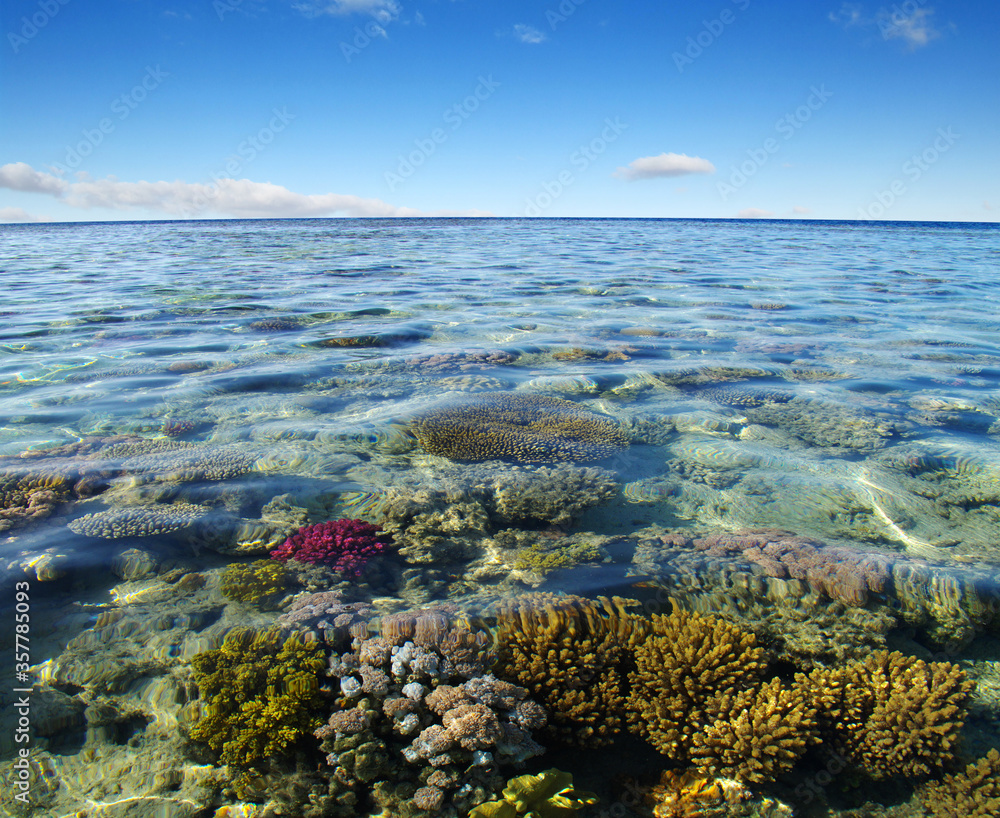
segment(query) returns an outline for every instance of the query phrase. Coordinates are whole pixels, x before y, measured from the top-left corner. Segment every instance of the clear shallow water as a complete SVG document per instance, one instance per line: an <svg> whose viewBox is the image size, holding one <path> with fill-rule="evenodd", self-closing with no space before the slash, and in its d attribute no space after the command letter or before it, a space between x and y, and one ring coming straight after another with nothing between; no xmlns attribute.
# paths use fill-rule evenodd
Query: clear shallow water
<svg viewBox="0 0 1000 818"><path fill-rule="evenodd" d="M55 472L93 480L30 520L15 514L0 546L6 585L29 578L50 613L33 662L51 661L111 597L127 607L153 585L121 585L114 559L131 548L150 552L161 566L218 572L226 563L263 556L302 520L276 509L275 499L308 512L308 522L351 516L400 526L403 555L343 590L346 599L380 599L387 609L448 599L477 604L527 590L638 594L634 584L655 578L698 609L752 606L752 596L720 602L718 566L679 567L648 543L668 530L704 535L768 528L935 572L975 591L976 603L941 603L946 593L928 577L930 602L900 601L900 576L869 599L903 610L921 645L957 650L994 631L1000 492L1000 232L995 225L653 220L307 220L4 226L0 304L0 470L17 475ZM557 396L616 419L631 444L612 458L547 478L539 465L458 464L423 451L411 420L443 402L498 392ZM161 511L180 501L201 507L206 517L166 535L97 536L79 522L86 515L150 505ZM512 474L548 498L542 511L500 509L499 491ZM412 524L412 513L443 514L424 536ZM409 518L398 511L401 498L416 505ZM172 450L135 441L177 441ZM482 505L478 522L462 503ZM747 574L763 573L750 558Z"/></svg>

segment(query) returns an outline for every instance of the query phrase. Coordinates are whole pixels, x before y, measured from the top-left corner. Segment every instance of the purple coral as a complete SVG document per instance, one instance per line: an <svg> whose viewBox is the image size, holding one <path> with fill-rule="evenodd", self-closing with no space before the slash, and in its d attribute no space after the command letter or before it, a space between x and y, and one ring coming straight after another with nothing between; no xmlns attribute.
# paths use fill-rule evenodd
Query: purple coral
<svg viewBox="0 0 1000 818"><path fill-rule="evenodd" d="M270 552L271 558L283 563L291 559L316 565L327 565L346 575L355 576L359 574L370 559L385 549L388 543L378 538L382 527L359 520L341 519L302 527L279 547Z"/></svg>

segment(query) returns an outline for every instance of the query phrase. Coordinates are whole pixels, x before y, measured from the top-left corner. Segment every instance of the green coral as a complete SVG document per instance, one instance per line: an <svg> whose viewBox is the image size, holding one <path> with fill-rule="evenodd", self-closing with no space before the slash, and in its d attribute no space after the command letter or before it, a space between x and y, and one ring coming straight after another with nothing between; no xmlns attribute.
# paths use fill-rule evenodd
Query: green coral
<svg viewBox="0 0 1000 818"><path fill-rule="evenodd" d="M518 570L525 570L543 574L556 569L569 567L582 563L603 561L604 555L599 546L591 542L580 542L562 546L539 542L535 542L519 554L514 567Z"/></svg>
<svg viewBox="0 0 1000 818"><path fill-rule="evenodd" d="M190 738L208 745L230 769L236 793L242 797L269 768L270 760L281 756L302 737L311 733L321 725L327 698L320 689L320 678L327 664L320 642L305 642L299 633L283 640L278 628L260 632L250 628L239 628L230 632L220 648L199 653L192 658L193 678L205 703L202 717L191 730Z"/></svg>
<svg viewBox="0 0 1000 818"><path fill-rule="evenodd" d="M273 599L285 588L289 575L288 571L282 564L269 559L262 559L249 564L235 563L226 568L221 577L220 588L222 595L234 601L255 604L265 604Z"/></svg>
<svg viewBox="0 0 1000 818"><path fill-rule="evenodd" d="M536 775L524 775L511 779L503 791L503 800L485 802L469 811L469 818L515 818L521 814L529 818L560 818L574 815L582 809L599 801L595 793L573 789L572 774L552 768Z"/></svg>

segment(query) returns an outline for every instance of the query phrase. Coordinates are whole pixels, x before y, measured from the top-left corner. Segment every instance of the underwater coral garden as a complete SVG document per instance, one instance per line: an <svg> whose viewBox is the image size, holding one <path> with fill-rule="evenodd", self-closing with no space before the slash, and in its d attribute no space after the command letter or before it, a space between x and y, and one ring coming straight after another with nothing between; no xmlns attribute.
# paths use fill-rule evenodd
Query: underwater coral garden
<svg viewBox="0 0 1000 818"><path fill-rule="evenodd" d="M647 768L656 750L664 776L659 785L632 783L657 815L701 815L733 801L779 811L777 794L794 803L794 776L841 759L840 784L846 788L890 778L907 783L935 803L977 797L967 781L996 781L998 766L991 755L960 773L960 737L973 684L957 666L883 650L845 664L802 672L777 661L757 637L726 618L684 610L675 603L670 613L647 615L636 600L539 593L511 598L474 618L445 604L364 620L356 604L344 605L328 592L303 596L298 609L325 609L323 620L299 618L293 626L232 630L220 647L197 654L191 662L201 715L188 731L194 753L202 746L220 767L215 786L243 801L260 804L260 814L448 816L570 815L597 802L596 795L573 789L571 777L552 768L539 776L509 777L546 752L572 747L598 754L638 736L651 748L637 756ZM531 807L522 788L538 786L543 806Z"/></svg>

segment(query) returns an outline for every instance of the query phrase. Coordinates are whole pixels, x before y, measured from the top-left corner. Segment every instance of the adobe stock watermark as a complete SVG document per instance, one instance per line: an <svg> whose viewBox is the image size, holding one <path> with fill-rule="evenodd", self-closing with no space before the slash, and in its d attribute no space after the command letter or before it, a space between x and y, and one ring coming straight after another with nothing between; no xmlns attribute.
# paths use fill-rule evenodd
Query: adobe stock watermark
<svg viewBox="0 0 1000 818"><path fill-rule="evenodd" d="M236 147L235 151L227 157L223 168L210 174L212 181L205 194L200 194L191 202L190 206L181 208L181 215L185 218L190 218L204 211L219 194L219 183L223 180L234 179L270 145L274 142L277 135L285 130L288 125L296 117L283 108L272 108L272 116L267 125L261 128L255 133L244 138Z"/></svg>
<svg viewBox="0 0 1000 818"><path fill-rule="evenodd" d="M391 22L394 18L390 16L377 16L373 15L373 19L363 26L355 26L353 33L353 38L350 42L341 41L339 45L341 52L348 64L353 58L359 54L377 38L388 39L383 23Z"/></svg>
<svg viewBox="0 0 1000 818"><path fill-rule="evenodd" d="M628 126L616 118L605 118L605 125L600 135L584 145L580 145L569 157L569 163L576 171L566 168L559 172L556 177L542 184L541 191L525 200L524 217L538 217L556 201L563 192L575 183L579 174L585 171L606 151L608 146L616 141Z"/></svg>
<svg viewBox="0 0 1000 818"><path fill-rule="evenodd" d="M16 31L8 31L7 38L15 55L18 54L21 49L42 30L46 27L49 23L70 0L39 0L37 6L38 10L31 14L22 16L20 20L20 28Z"/></svg>
<svg viewBox="0 0 1000 818"><path fill-rule="evenodd" d="M681 73L708 49L736 20L737 16L733 9L727 7L722 9L716 16L708 20L702 19L702 28L696 35L688 35L683 52L676 51L671 55L678 72ZM730 0L740 12L746 11L750 4L750 0Z"/></svg>
<svg viewBox="0 0 1000 818"><path fill-rule="evenodd" d="M810 89L810 93L805 102L776 121L774 130L782 139L772 136L765 139L759 147L751 148L746 151L748 158L737 165L731 166L731 171L728 181L720 181L715 184L723 202L740 189L768 162L771 157L780 151L782 144L792 138L834 94L822 84L817 88L814 84Z"/></svg>
<svg viewBox="0 0 1000 818"><path fill-rule="evenodd" d="M876 16L878 28L884 40L888 40L902 36L912 31L914 26L920 23L921 18L931 11L926 8L926 0L904 0L903 4L894 4L891 9L880 9Z"/></svg>
<svg viewBox="0 0 1000 818"><path fill-rule="evenodd" d="M546 11L546 19L549 24L551 30L555 31L559 25L567 21L575 12L578 7L583 4L587 0L561 0L558 6L553 9L551 8Z"/></svg>
<svg viewBox="0 0 1000 818"><path fill-rule="evenodd" d="M242 4L243 0L214 0L213 7L220 21L223 21L225 16L230 13L235 12Z"/></svg>
<svg viewBox="0 0 1000 818"><path fill-rule="evenodd" d="M147 66L145 76L128 91L115 98L110 104L110 111L115 117L103 117L96 123L96 127L86 128L81 131L82 139L74 145L66 145L63 163L53 163L52 167L63 174L74 170L104 142L105 138L113 133L119 123L127 119L170 74L157 66Z"/></svg>
<svg viewBox="0 0 1000 818"><path fill-rule="evenodd" d="M408 179L447 141L482 104L490 98L501 85L490 75L477 77L478 83L472 92L461 101L446 109L442 115L443 122L449 128L435 127L427 136L414 141L414 149L405 155L399 153L395 171L385 171L384 178L391 192Z"/></svg>
<svg viewBox="0 0 1000 818"><path fill-rule="evenodd" d="M960 136L952 131L952 126L938 128L936 137L930 145L918 154L914 154L902 164L899 176L893 179L887 187L876 193L866 207L859 208L859 217L863 219L877 219L882 217L897 201L909 192L906 180L914 184L953 146Z"/></svg>

